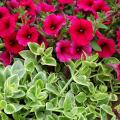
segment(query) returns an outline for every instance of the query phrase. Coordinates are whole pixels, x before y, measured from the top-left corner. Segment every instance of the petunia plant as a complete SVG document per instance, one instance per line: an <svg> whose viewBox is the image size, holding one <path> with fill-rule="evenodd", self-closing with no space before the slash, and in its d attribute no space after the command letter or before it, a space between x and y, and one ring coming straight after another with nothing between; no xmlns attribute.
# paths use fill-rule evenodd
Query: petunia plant
<svg viewBox="0 0 120 120"><path fill-rule="evenodd" d="M103 61L98 61L98 54L96 54L89 56L86 55L86 60L81 59L76 61L71 61L65 64L63 69L61 64L57 63L55 59L52 54L53 52L53 48L49 46L46 50L44 44L40 45L36 43L28 43L29 50L25 50L20 52L20 56L23 58L18 58L14 59L14 64L9 66L5 67L1 64L0 69L0 117L1 120L30 120L28 119L37 120L95 120L99 119L104 120L109 120L107 119L115 120L117 119L114 110L118 110L119 106L114 108L112 105L113 102L117 101L118 98L116 94L117 94L119 87L119 82L116 81L116 77L112 73L114 72L109 63L116 64L120 63L120 61L113 57L106 59L101 60Z"/></svg>
<svg viewBox="0 0 120 120"><path fill-rule="evenodd" d="M54 0L6 0L0 3L0 37L2 46L0 55L0 59L4 64L6 66L12 63L14 58L19 56L19 52L27 49L28 42L34 42L40 45L44 41L46 48L51 46L55 50L54 54L60 62L68 62L72 60L77 60L81 59L81 55L85 53L90 56L93 53L98 53L100 58L106 58L114 56L119 56L120 51L119 49L120 45L119 40L120 32L119 28L120 8L119 10L120 5L119 0L110 1L108 0Z"/></svg>

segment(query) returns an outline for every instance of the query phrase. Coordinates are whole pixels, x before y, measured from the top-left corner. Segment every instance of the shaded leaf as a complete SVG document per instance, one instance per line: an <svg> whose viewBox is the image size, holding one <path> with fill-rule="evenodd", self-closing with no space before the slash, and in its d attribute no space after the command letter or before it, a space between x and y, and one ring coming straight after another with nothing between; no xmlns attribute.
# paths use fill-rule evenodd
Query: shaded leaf
<svg viewBox="0 0 120 120"><path fill-rule="evenodd" d="M87 97L86 99L86 94L84 92L80 92L76 97L75 95L75 98L78 103L82 103L86 101Z"/></svg>
<svg viewBox="0 0 120 120"><path fill-rule="evenodd" d="M16 110L16 109L14 105L12 104L7 104L6 108L4 110L5 113L8 114L12 114L17 111Z"/></svg>
<svg viewBox="0 0 120 120"><path fill-rule="evenodd" d="M41 64L44 65L52 66L56 66L56 64L57 64L55 59L52 57L44 57L46 56L42 57L42 59L40 60L42 60Z"/></svg>
<svg viewBox="0 0 120 120"><path fill-rule="evenodd" d="M75 100L74 95L70 92L68 92L65 97L64 104L64 110L67 111L71 111L74 106L75 102Z"/></svg>

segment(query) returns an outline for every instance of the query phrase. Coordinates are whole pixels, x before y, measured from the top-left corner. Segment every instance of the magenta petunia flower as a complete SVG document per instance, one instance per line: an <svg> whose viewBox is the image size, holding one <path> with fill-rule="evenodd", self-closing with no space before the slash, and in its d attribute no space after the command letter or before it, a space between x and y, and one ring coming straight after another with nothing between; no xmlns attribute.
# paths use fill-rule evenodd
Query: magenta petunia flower
<svg viewBox="0 0 120 120"><path fill-rule="evenodd" d="M0 36L3 37L14 32L16 25L16 20L14 16L10 16L6 17L1 20L0 21Z"/></svg>
<svg viewBox="0 0 120 120"><path fill-rule="evenodd" d="M120 0L117 0L117 3L120 4Z"/></svg>
<svg viewBox="0 0 120 120"><path fill-rule="evenodd" d="M117 45L118 49L117 50L118 54L120 54L120 43L119 41Z"/></svg>
<svg viewBox="0 0 120 120"><path fill-rule="evenodd" d="M29 25L26 25L22 26L20 30L18 32L16 38L17 39L19 44L23 46L27 46L28 42L37 42L38 38L38 33L35 27L30 27Z"/></svg>
<svg viewBox="0 0 120 120"><path fill-rule="evenodd" d="M6 66L11 64L13 58L13 54L12 56L8 51L2 51L4 52L0 53L0 61Z"/></svg>
<svg viewBox="0 0 120 120"><path fill-rule="evenodd" d="M90 42L93 38L93 30L92 23L89 21L88 20L75 18L75 20L74 18L71 22L71 25L69 29L69 31L71 38L73 42L79 45L84 45L82 46L89 44Z"/></svg>
<svg viewBox="0 0 120 120"><path fill-rule="evenodd" d="M92 49L90 45L83 46L79 45L73 43L71 49L72 58L76 60L80 59L83 54L84 57L86 53L89 57L90 53L91 55Z"/></svg>
<svg viewBox="0 0 120 120"><path fill-rule="evenodd" d="M117 39L120 43L120 27L117 31Z"/></svg>
<svg viewBox="0 0 120 120"><path fill-rule="evenodd" d="M16 34L18 33L15 32L11 34L4 37L5 46L8 52L9 50L10 53L17 54L22 50L24 49L24 47L20 45L19 44L17 40L16 39Z"/></svg>
<svg viewBox="0 0 120 120"><path fill-rule="evenodd" d="M102 0L95 0L95 3L93 7L96 12L99 12L104 11L105 13L109 11L110 11L110 7L108 6L106 1Z"/></svg>
<svg viewBox="0 0 120 120"><path fill-rule="evenodd" d="M16 0L10 0L6 2L8 8L10 9L14 9L19 7L19 2Z"/></svg>
<svg viewBox="0 0 120 120"><path fill-rule="evenodd" d="M108 39L104 37L102 38L100 38L97 42L97 44L101 47L101 51L97 51L100 57L103 58L111 57L115 52L115 44L113 40L112 39Z"/></svg>
<svg viewBox="0 0 120 120"><path fill-rule="evenodd" d="M109 64L110 68L111 67L116 71L117 75L117 79L120 80L120 63L116 64Z"/></svg>
<svg viewBox="0 0 120 120"><path fill-rule="evenodd" d="M0 7L0 20L5 17L9 16L9 10L5 7Z"/></svg>
<svg viewBox="0 0 120 120"><path fill-rule="evenodd" d="M73 4L74 2L74 0L59 0L57 1L61 4Z"/></svg>
<svg viewBox="0 0 120 120"><path fill-rule="evenodd" d="M94 4L94 0L77 0L77 6L78 6L80 10L89 11L93 12L95 10L93 8Z"/></svg>
<svg viewBox="0 0 120 120"><path fill-rule="evenodd" d="M71 47L71 42L67 40L63 40L59 41L56 45L56 50L57 58L58 58L60 62L67 62L71 60L71 49L70 51Z"/></svg>
<svg viewBox="0 0 120 120"><path fill-rule="evenodd" d="M65 25L66 22L64 16L60 15L50 14L52 15L47 16L43 24L44 26L44 30L47 35L56 36L57 36L58 32L59 32L63 25Z"/></svg>
<svg viewBox="0 0 120 120"><path fill-rule="evenodd" d="M50 5L44 2L41 2L37 5L36 10L37 12L41 12L39 11L46 12L55 12L55 7L52 5Z"/></svg>
<svg viewBox="0 0 120 120"><path fill-rule="evenodd" d="M35 12L35 5L33 1L34 0L21 0L20 2L20 6L24 7L26 11L30 14L36 13Z"/></svg>

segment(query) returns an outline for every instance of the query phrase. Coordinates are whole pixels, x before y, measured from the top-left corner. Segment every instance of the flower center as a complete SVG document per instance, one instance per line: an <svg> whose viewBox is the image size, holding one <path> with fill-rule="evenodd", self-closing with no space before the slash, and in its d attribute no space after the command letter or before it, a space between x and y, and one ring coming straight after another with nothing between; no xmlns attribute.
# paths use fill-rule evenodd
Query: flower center
<svg viewBox="0 0 120 120"><path fill-rule="evenodd" d="M54 29L55 31L56 27L55 25L51 25L50 27L53 31Z"/></svg>
<svg viewBox="0 0 120 120"><path fill-rule="evenodd" d="M0 18L4 17L3 16L0 12Z"/></svg>
<svg viewBox="0 0 120 120"><path fill-rule="evenodd" d="M31 38L31 34L27 34L27 38L30 39Z"/></svg>
<svg viewBox="0 0 120 120"><path fill-rule="evenodd" d="M25 9L29 11L30 9L30 7L29 6L25 6Z"/></svg>
<svg viewBox="0 0 120 120"><path fill-rule="evenodd" d="M77 53L80 53L82 51L82 47L77 47L76 50Z"/></svg>
<svg viewBox="0 0 120 120"><path fill-rule="evenodd" d="M61 49L61 53L63 53L65 48L63 47L61 47L60 51Z"/></svg>
<svg viewBox="0 0 120 120"><path fill-rule="evenodd" d="M88 6L92 6L93 4L94 3L90 2L89 1Z"/></svg>
<svg viewBox="0 0 120 120"><path fill-rule="evenodd" d="M10 40L10 45L13 46L17 43L13 40Z"/></svg>
<svg viewBox="0 0 120 120"><path fill-rule="evenodd" d="M82 28L81 28L77 31L80 33L84 33L86 31Z"/></svg>
<svg viewBox="0 0 120 120"><path fill-rule="evenodd" d="M44 41L44 37L41 35L39 35L38 40L39 43L42 43Z"/></svg>
<svg viewBox="0 0 120 120"><path fill-rule="evenodd" d="M8 28L10 27L10 24L8 20L5 25L7 29Z"/></svg>
<svg viewBox="0 0 120 120"><path fill-rule="evenodd" d="M102 48L107 46L107 44L106 43L102 43L101 46Z"/></svg>

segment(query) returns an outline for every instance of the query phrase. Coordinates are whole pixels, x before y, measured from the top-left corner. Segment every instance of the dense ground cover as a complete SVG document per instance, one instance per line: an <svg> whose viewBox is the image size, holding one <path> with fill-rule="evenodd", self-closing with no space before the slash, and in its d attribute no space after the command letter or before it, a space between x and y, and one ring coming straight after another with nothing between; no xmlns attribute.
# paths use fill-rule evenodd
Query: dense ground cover
<svg viewBox="0 0 120 120"><path fill-rule="evenodd" d="M120 69L120 26L120 0L51 0L6 0L0 2L0 62L1 60L0 69L0 119L3 120L100 120L115 120L120 119L119 91Z"/></svg>

